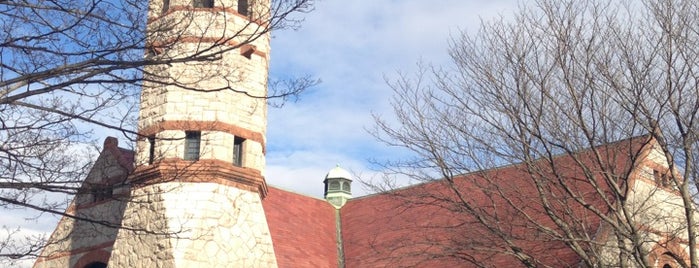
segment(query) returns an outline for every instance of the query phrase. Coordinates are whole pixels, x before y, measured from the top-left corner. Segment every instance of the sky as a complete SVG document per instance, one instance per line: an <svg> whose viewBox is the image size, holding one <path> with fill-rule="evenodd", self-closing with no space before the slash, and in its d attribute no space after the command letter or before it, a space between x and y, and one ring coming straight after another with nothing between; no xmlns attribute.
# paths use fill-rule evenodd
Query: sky
<svg viewBox="0 0 699 268"><path fill-rule="evenodd" d="M390 103L391 91L385 80L395 79L399 73L412 73L419 62L449 66L448 47L450 36L459 35L461 31L476 32L480 22L510 16L518 6L516 0L446 0L430 1L408 0L356 0L350 1L318 0L312 13L303 14L304 20L300 29L273 32L270 77L311 75L323 82L304 93L298 102L286 104L283 108L269 108L266 180L270 185L320 198L323 194L323 179L330 169L339 165L364 180L375 178L380 170L368 160L384 160L402 156L401 152L379 143L367 130L374 126L373 113L389 120L392 116ZM353 196L360 196L371 192L355 181L353 189Z"/></svg>
<svg viewBox="0 0 699 268"><path fill-rule="evenodd" d="M417 62L449 66L448 43L450 36L457 35L462 31L475 32L481 20L511 16L517 6L516 0L354 0L350 1L330 0L316 0L314 11L296 16L305 20L299 29L273 32L270 72L272 78L309 75L322 80L320 84L306 91L297 102L288 103L282 108L270 108L268 116L266 181L270 185L318 198L323 197L323 180L328 171L337 165L364 179L369 179L382 172L370 163L371 159L385 160L400 157L401 153L378 142L367 130L374 126L373 113L389 120L392 116L390 102L391 91L385 80L397 77L398 72L409 73L415 70ZM0 226L22 226L27 234L50 233L55 227L58 218L50 215L29 219L25 213L1 211ZM371 193L354 178L353 193L355 197ZM31 267L32 260L14 264L21 267Z"/></svg>

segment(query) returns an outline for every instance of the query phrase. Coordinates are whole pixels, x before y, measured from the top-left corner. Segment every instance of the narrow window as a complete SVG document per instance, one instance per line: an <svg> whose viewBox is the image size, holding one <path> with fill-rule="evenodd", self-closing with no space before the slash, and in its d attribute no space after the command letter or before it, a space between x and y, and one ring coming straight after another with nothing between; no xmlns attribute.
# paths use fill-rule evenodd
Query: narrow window
<svg viewBox="0 0 699 268"><path fill-rule="evenodd" d="M155 156L155 138L154 136L150 136L148 137L149 147L149 155L148 164L153 164Z"/></svg>
<svg viewBox="0 0 699 268"><path fill-rule="evenodd" d="M243 16L249 16L249 7L248 0L239 0L238 3L238 13Z"/></svg>
<svg viewBox="0 0 699 268"><path fill-rule="evenodd" d="M349 192L351 191L350 187L350 183L348 182L344 182L343 184L343 188L342 190L344 191Z"/></svg>
<svg viewBox="0 0 699 268"><path fill-rule="evenodd" d="M199 160L200 150L201 136L201 132L197 131L186 131L185 144L185 150L184 159L194 161Z"/></svg>
<svg viewBox="0 0 699 268"><path fill-rule="evenodd" d="M193 0L193 7L198 8L212 8L213 6L213 0Z"/></svg>
<svg viewBox="0 0 699 268"><path fill-rule="evenodd" d="M160 13L164 14L169 10L170 2L169 0L163 0L163 5L162 12Z"/></svg>
<svg viewBox="0 0 699 268"><path fill-rule="evenodd" d="M235 137L234 141L233 152L233 164L237 166L242 166L242 160L243 156L242 151L243 153L243 147L244 139L239 137Z"/></svg>

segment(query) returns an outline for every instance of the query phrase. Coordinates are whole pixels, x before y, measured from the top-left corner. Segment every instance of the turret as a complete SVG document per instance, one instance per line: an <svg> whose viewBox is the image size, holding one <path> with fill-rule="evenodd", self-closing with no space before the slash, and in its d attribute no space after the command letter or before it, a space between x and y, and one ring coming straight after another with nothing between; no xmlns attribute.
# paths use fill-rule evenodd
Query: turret
<svg viewBox="0 0 699 268"><path fill-rule="evenodd" d="M267 110L266 102L269 46L268 20L270 0L150 0L146 36L146 59L153 62L144 68L136 154L136 169L130 179L133 184L122 225L130 228L120 229L109 261L109 267L248 267L277 267L274 249L261 200L268 194L264 177Z"/></svg>
<svg viewBox="0 0 699 268"><path fill-rule="evenodd" d="M152 0L150 4L148 24L146 58L150 60L163 60L169 63L145 66L138 131L141 136L137 144L136 166L138 171L135 180L144 181L168 172L179 171L186 167L218 169L217 175L207 178L219 182L223 179L259 193L263 198L266 193L266 185L264 179L264 159L267 107L266 101L269 46L269 35L264 28L269 25L258 25L268 13L269 1L226 0ZM189 180L185 175L175 179Z"/></svg>

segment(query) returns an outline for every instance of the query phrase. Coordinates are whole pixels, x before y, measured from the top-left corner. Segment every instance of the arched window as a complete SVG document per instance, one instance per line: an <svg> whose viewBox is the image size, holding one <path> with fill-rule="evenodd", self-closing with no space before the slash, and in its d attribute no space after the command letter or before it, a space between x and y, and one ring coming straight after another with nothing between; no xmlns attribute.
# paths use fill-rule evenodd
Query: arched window
<svg viewBox="0 0 699 268"><path fill-rule="evenodd" d="M106 268L107 266L107 264L102 262L93 262L88 264L83 268Z"/></svg>
<svg viewBox="0 0 699 268"><path fill-rule="evenodd" d="M684 265L682 265L683 261L674 254L671 252L665 252L665 253L661 255L658 261L658 267L667 268L687 267Z"/></svg>
<svg viewBox="0 0 699 268"><path fill-rule="evenodd" d="M331 181L329 184L329 190L340 190L340 183L337 181Z"/></svg>
<svg viewBox="0 0 699 268"><path fill-rule="evenodd" d="M344 182L342 187L342 191L343 190L348 192L351 191L350 184L349 182Z"/></svg>

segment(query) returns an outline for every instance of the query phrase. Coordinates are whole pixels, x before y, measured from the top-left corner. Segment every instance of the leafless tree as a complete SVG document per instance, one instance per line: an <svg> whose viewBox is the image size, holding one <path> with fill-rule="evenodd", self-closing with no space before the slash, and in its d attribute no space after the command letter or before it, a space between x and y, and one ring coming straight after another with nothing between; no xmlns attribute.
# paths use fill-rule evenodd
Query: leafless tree
<svg viewBox="0 0 699 268"><path fill-rule="evenodd" d="M443 186L448 191L388 188L390 193L401 198L405 206L435 206L458 215L459 221L440 226L462 235L431 242L430 248L442 247L430 257L455 258L483 267L498 266L489 256L504 256L526 267L561 266L567 262L557 262L572 252L580 263L589 267L656 267L659 254L652 247L677 242L691 249L686 252L659 252L675 259L672 267L698 267L695 214L696 190L699 185L696 165L699 98L699 2L683 0L617 1L538 0L530 6L525 5L512 17L483 23L476 33L463 32L452 40L449 52L453 65L443 67L422 65L416 74L403 74L390 84L395 93L392 101L397 121L377 118L376 136L387 144L404 148L412 152L415 157L385 164L390 171L413 179ZM654 142L670 167L648 167L642 148ZM641 195L631 182L641 177L657 183L657 187ZM560 247L568 254L553 257ZM599 232L605 232L611 238L599 238ZM662 238L648 233L663 233Z"/></svg>
<svg viewBox="0 0 699 268"><path fill-rule="evenodd" d="M275 30L300 26L297 14L312 10L312 0L275 0L269 9L257 9L249 15L253 23L248 24L234 36L222 36L214 40L202 40L196 53L181 55L154 56L192 34L176 31L191 28L182 25L195 22L186 18L167 23L152 23L146 20L162 10L149 10L149 1L124 0L108 1L95 0L81 1L47 0L0 0L0 208L7 210L16 209L62 215L69 197L79 191L81 182L95 157L89 145L97 139L103 139L102 130L107 129L121 131L127 138L136 139L135 117L141 85L149 83L174 85L191 90L237 90L235 85L241 77L233 75L234 70L221 70L210 75L228 79L228 86L215 89L203 89L166 74L144 73L154 69L148 67L187 63L207 62L221 57L223 53L242 47ZM0 236L0 259L17 258L36 255L41 248L42 238L24 243L28 236L16 236L19 230L9 229ZM269 95L258 96L243 92L251 97L275 99L278 104L297 95L307 87L315 83L311 78L303 78L270 82ZM205 28L214 26L196 25Z"/></svg>

